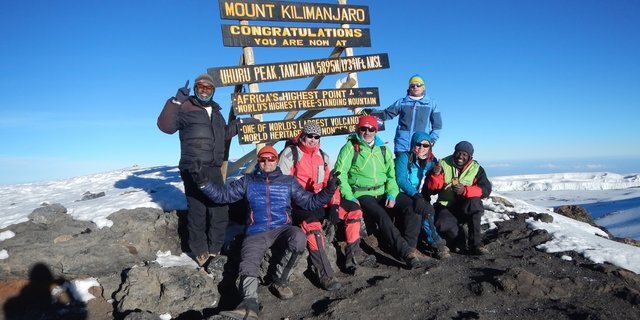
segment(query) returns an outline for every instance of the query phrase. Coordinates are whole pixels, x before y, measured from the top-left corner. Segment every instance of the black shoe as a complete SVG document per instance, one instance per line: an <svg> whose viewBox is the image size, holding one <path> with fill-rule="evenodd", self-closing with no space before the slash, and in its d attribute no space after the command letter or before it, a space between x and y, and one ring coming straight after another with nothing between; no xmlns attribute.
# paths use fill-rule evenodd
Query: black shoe
<svg viewBox="0 0 640 320"><path fill-rule="evenodd" d="M480 246L476 246L472 248L469 252L472 255L476 255L478 256L488 254L490 253L488 249L485 247L481 245Z"/></svg>
<svg viewBox="0 0 640 320"><path fill-rule="evenodd" d="M342 288L342 284L334 277L324 277L319 280L320 284L320 285L324 290L331 291L340 290L338 289Z"/></svg>
<svg viewBox="0 0 640 320"><path fill-rule="evenodd" d="M345 269L351 272L355 271L359 266L363 266L370 267L374 266L376 262L376 256L368 254L361 250L358 250L354 253L346 256Z"/></svg>

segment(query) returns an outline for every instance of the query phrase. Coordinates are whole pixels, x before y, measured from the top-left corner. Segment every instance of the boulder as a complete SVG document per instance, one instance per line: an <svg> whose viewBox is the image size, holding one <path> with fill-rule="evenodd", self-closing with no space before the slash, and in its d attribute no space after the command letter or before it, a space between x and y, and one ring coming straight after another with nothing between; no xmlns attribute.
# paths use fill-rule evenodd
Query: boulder
<svg viewBox="0 0 640 320"><path fill-rule="evenodd" d="M139 311L148 312L158 315L168 313L174 317L191 310L199 310L216 307L220 298L217 287L218 283L212 280L207 274L192 267L181 266L177 267L163 268L155 264L142 267L135 267L130 269L120 291L116 293L117 311L123 314L130 311Z"/></svg>

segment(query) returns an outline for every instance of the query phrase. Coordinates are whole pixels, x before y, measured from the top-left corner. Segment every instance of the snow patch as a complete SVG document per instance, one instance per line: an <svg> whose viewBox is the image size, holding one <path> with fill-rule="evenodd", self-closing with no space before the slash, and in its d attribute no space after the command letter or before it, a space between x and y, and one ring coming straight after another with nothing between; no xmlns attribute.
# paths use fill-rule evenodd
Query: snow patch
<svg viewBox="0 0 640 320"><path fill-rule="evenodd" d="M0 233L0 241L6 240L14 237L15 235L15 233L9 230L8 230Z"/></svg>

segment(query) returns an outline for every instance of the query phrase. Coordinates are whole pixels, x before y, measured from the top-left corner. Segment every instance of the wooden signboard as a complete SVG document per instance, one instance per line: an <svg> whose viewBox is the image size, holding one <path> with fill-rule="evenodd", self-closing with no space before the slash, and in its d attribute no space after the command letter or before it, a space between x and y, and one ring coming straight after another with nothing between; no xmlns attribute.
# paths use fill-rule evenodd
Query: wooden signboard
<svg viewBox="0 0 640 320"><path fill-rule="evenodd" d="M332 74L357 72L362 71L389 68L389 62L387 53L378 54L363 55L339 58L334 58L310 60L241 66L208 68L207 72L213 77L215 87L227 86L247 83L253 83L275 81Z"/></svg>
<svg viewBox="0 0 640 320"><path fill-rule="evenodd" d="M219 0L220 19L247 20L281 21L350 24L369 24L369 12L367 6L351 5L344 5L320 3L309 3L259 0Z"/></svg>
<svg viewBox="0 0 640 320"><path fill-rule="evenodd" d="M351 88L349 89L333 89L298 91L282 91L251 93L236 93L231 95L232 101L232 107L235 115L248 114L256 114L318 109L339 108L349 108L375 106L380 106L378 88Z"/></svg>
<svg viewBox="0 0 640 320"><path fill-rule="evenodd" d="M370 33L370 29L354 28L323 28L301 27L273 26L243 25L221 25L222 29L223 45L230 47L371 47Z"/></svg>
<svg viewBox="0 0 640 320"><path fill-rule="evenodd" d="M311 121L318 123L322 129L322 136L326 136L348 134L356 132L356 128L359 118L357 115L346 115L348 116L317 118L300 119L254 123L246 124L239 124L239 132L238 136L240 144L247 144L290 139L296 137L300 132L304 124ZM379 131L384 130L384 123L379 123Z"/></svg>

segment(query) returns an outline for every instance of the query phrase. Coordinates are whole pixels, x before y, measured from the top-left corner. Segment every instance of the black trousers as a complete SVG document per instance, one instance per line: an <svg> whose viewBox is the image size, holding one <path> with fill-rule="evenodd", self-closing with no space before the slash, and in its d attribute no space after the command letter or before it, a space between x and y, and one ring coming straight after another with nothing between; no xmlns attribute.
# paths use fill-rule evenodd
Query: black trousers
<svg viewBox="0 0 640 320"><path fill-rule="evenodd" d="M188 242L191 252L197 256L208 253L215 254L220 253L224 242L226 229L229 221L228 206L216 204L201 192L191 175L187 170L181 170L180 174L183 181L188 205L187 223L188 235ZM201 169L213 184L223 185L224 183L222 176L221 167L208 166Z"/></svg>
<svg viewBox="0 0 640 320"><path fill-rule="evenodd" d="M410 247L406 240L402 237L401 233L394 224L385 206L386 196L381 196L375 197L366 195L358 198L363 212L366 224L373 223L379 228L383 241L390 245L398 257L403 258L409 254L414 247ZM390 213L394 211L389 208ZM420 226L418 221L418 231Z"/></svg>
<svg viewBox="0 0 640 320"><path fill-rule="evenodd" d="M387 209L387 211L391 212L396 220L396 225L410 248L416 248L421 229L421 223L422 217L415 212L413 205L413 201L406 193L400 192L396 198L396 203L393 209Z"/></svg>
<svg viewBox="0 0 640 320"><path fill-rule="evenodd" d="M435 205L435 223L438 233L446 239L448 243L453 243L463 246L467 244L471 247L477 247L482 244L481 235L481 217L484 211L481 198L466 198L458 199L452 204L446 207L439 204ZM467 224L469 233L467 238L464 233L463 224Z"/></svg>

